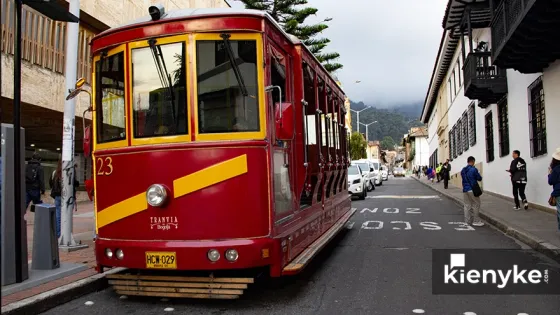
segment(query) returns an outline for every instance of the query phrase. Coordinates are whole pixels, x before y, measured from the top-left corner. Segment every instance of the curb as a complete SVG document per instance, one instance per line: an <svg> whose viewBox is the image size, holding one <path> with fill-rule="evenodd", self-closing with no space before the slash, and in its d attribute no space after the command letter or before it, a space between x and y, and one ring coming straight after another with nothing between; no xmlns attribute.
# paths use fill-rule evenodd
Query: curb
<svg viewBox="0 0 560 315"><path fill-rule="evenodd" d="M533 249L560 263L560 248L527 232L520 229L509 226L506 222L491 215L486 213L481 209L479 212L479 217L505 234L514 238L517 240L522 242L529 246ZM449 198L462 208L464 204L462 200L448 193L443 192L420 180L412 176L413 179L435 191Z"/></svg>
<svg viewBox="0 0 560 315"><path fill-rule="evenodd" d="M17 315L38 314L66 303L87 294L102 290L108 287L108 282L104 276L116 273L126 269L124 268L114 268L101 274L97 274L89 277L40 294L6 305L1 308L2 315Z"/></svg>

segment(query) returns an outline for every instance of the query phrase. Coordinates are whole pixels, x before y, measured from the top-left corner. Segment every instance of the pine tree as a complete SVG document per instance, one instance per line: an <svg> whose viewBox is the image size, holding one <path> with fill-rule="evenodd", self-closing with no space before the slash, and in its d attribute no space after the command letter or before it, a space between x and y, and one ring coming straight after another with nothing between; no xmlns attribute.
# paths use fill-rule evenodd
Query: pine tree
<svg viewBox="0 0 560 315"><path fill-rule="evenodd" d="M326 19L317 24L309 25L304 25L305 20L309 17L316 14L318 9L310 7L300 7L307 4L308 0L238 0L244 3L247 9L251 9L267 11L275 21L281 25L287 33L298 37L310 50L315 56L325 67L331 73L343 67L341 64L333 62L341 56L337 53L324 53L323 51L330 42L330 39L318 37L320 33L329 27L325 23L333 19Z"/></svg>

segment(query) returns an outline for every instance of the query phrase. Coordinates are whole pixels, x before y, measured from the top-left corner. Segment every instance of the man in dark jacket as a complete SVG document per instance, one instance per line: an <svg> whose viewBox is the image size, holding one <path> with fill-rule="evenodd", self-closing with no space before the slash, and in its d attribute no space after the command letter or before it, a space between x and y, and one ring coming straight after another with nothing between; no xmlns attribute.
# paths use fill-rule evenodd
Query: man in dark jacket
<svg viewBox="0 0 560 315"><path fill-rule="evenodd" d="M25 174L26 178L26 209L32 201L34 205L42 203L41 195L45 193L44 176L44 172L43 168L41 164L41 159L38 153L34 153L31 159L26 166L26 170Z"/></svg>
<svg viewBox="0 0 560 315"><path fill-rule="evenodd" d="M441 175L443 179L444 183L444 189L448 189L448 182L450 178L451 164L450 166L449 159L447 159L445 163L443 165L441 171Z"/></svg>
<svg viewBox="0 0 560 315"><path fill-rule="evenodd" d="M528 208L528 204L525 193L525 189L527 182L526 162L520 156L520 151L515 149L512 153L513 160L512 161L509 170L507 170L510 174L513 190L513 195L515 203L514 210L520 210L520 206L519 197L520 196L524 204L524 209L527 210Z"/></svg>
<svg viewBox="0 0 560 315"><path fill-rule="evenodd" d="M479 196L475 196L473 192L473 185L478 184L478 181L482 181L482 178L478 170L474 167L475 161L474 157L471 156L467 158L468 165L462 169L461 173L463 190L464 208L465 223L470 225L479 226L483 226L484 224L479 217L479 213L481 202Z"/></svg>

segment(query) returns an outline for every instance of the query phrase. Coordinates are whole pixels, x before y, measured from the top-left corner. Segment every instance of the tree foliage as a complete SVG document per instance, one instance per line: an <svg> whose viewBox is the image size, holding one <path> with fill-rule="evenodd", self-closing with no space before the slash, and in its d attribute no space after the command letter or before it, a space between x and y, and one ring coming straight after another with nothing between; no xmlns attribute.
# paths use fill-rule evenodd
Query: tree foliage
<svg viewBox="0 0 560 315"><path fill-rule="evenodd" d="M270 14L272 18L280 24L286 32L299 38L325 67L329 72L333 72L343 67L340 63L334 62L341 56L336 52L326 53L323 51L330 42L329 38L320 37L321 33L328 28L327 22L332 19L326 19L319 23L310 25L305 23L307 18L317 13L318 9L311 7L303 7L309 2L306 0L238 0L244 3L247 9L252 9L266 11Z"/></svg>
<svg viewBox="0 0 560 315"><path fill-rule="evenodd" d="M367 143L362 134L358 133L359 132L355 132L351 134L349 146L350 156L352 160L356 160L360 159L368 157L367 156Z"/></svg>
<svg viewBox="0 0 560 315"><path fill-rule="evenodd" d="M390 136L384 136L380 143L381 149L386 150L394 150L395 147L395 143L392 137Z"/></svg>

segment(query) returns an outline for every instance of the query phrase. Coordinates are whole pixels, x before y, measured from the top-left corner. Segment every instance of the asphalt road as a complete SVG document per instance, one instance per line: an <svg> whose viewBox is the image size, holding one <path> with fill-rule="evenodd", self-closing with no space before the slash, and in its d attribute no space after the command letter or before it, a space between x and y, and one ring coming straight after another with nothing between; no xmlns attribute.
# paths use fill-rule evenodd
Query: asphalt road
<svg viewBox="0 0 560 315"><path fill-rule="evenodd" d="M525 247L502 233L488 226L467 229L453 222L463 222L462 210L451 200L439 196L433 191L410 178L391 178L369 195L365 201L353 201L353 207L358 209L346 228L308 267L302 274L284 281L267 285L253 287L238 301L194 300L166 300L127 297L122 299L109 289L83 297L49 311L44 314L136 314L308 314L377 314L390 315L413 314L462 315L555 315L560 314L560 296L553 295L432 295L432 249L467 248L493 248L516 249Z"/></svg>

